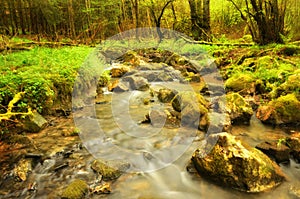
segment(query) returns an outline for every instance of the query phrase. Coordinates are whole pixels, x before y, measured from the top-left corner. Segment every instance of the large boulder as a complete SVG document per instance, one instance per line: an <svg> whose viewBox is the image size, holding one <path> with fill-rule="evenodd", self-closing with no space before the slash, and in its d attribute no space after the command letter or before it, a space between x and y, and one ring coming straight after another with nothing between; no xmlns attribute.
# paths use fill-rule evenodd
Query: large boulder
<svg viewBox="0 0 300 199"><path fill-rule="evenodd" d="M295 94L289 94L285 96L282 96L274 100L270 101L267 105L259 107L256 115L258 119L259 119L263 122L272 124L276 125L293 123L294 124L299 124L300 122L300 103Z"/></svg>
<svg viewBox="0 0 300 199"><path fill-rule="evenodd" d="M252 108L249 103L245 101L245 100L242 96L237 93L231 93L226 95L226 112L228 113L233 124L241 124L241 123L245 124L249 124L250 122L251 116L253 115L253 111Z"/></svg>
<svg viewBox="0 0 300 199"><path fill-rule="evenodd" d="M192 157L192 161L198 173L223 186L227 186L242 191L255 193L265 191L275 187L285 180L285 176L281 171L279 166L263 153L255 148L251 148L243 144L233 136L227 133L221 133L219 134L213 134L207 137L206 144L204 147L195 151Z"/></svg>

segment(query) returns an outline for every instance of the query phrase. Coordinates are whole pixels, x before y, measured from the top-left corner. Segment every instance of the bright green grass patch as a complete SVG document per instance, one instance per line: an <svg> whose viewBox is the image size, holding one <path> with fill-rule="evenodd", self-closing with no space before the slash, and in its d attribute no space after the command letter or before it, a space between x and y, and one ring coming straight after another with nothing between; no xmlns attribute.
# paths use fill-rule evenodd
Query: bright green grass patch
<svg viewBox="0 0 300 199"><path fill-rule="evenodd" d="M0 56L0 103L2 106L0 109L1 112L5 112L5 107L17 92L25 91L25 97L17 105L16 109L19 111L24 111L28 106L41 112L47 112L56 103L63 103L62 100L69 101L72 93L73 84L79 68L83 63L88 54L92 51L92 48L83 46L79 47L73 47L51 48L37 47L29 51L16 52Z"/></svg>

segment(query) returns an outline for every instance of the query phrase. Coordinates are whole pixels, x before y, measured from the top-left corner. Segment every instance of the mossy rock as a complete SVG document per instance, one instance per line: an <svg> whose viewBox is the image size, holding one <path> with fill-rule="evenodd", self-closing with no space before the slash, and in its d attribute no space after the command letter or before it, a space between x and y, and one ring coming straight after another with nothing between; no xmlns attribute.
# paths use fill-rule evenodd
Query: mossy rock
<svg viewBox="0 0 300 199"><path fill-rule="evenodd" d="M243 94L247 94L254 93L255 91L255 84L256 80L252 75L248 74L236 74L231 77L225 82L225 87L228 91L239 92Z"/></svg>
<svg viewBox="0 0 300 199"><path fill-rule="evenodd" d="M22 121L23 126L24 130L25 130L29 132L35 133L39 132L44 129L47 125L48 123L46 119L42 117L39 113L35 112L33 112L33 114L29 116L28 116L23 120Z"/></svg>
<svg viewBox="0 0 300 199"><path fill-rule="evenodd" d="M130 68L126 66L122 66L120 67L112 68L111 71L111 76L114 78L119 78L126 74L126 73L130 72Z"/></svg>
<svg viewBox="0 0 300 199"><path fill-rule="evenodd" d="M295 94L289 94L285 96L282 96L274 100L270 101L267 105L259 107L258 111L257 112L257 118L266 123L275 124L275 125L286 124L299 124L300 122L300 103Z"/></svg>
<svg viewBox="0 0 300 199"><path fill-rule="evenodd" d="M252 108L249 103L245 101L245 100L240 94L236 93L230 93L226 95L226 111L229 115L231 121L235 124L240 123L249 124L250 122L251 116L252 116L254 112L253 112Z"/></svg>
<svg viewBox="0 0 300 199"><path fill-rule="evenodd" d="M137 54L137 53L133 51L129 51L123 55L119 58L116 60L120 60L123 64L127 65L138 66L140 63L140 59Z"/></svg>
<svg viewBox="0 0 300 199"><path fill-rule="evenodd" d="M243 144L233 136L227 133L220 133L208 136L206 144L204 147L196 150L192 157L192 161L199 174L221 185L242 191L254 193L266 191L271 189L277 186L286 179L279 166L275 163L267 156L260 151Z"/></svg>
<svg viewBox="0 0 300 199"><path fill-rule="evenodd" d="M171 101L173 109L179 112L185 108L187 106L194 102L198 103L201 108L203 107L204 108L208 109L210 105L210 103L201 95L192 91L186 91L178 93Z"/></svg>
<svg viewBox="0 0 300 199"><path fill-rule="evenodd" d="M272 99L276 98L282 95L286 95L288 94L295 93L299 99L300 97L300 70L299 70L295 72L296 73L288 77L287 81L282 84L276 88L269 94Z"/></svg>
<svg viewBox="0 0 300 199"><path fill-rule="evenodd" d="M272 68L273 64L273 58L270 56L264 56L257 59L257 64L259 67L266 68Z"/></svg>
<svg viewBox="0 0 300 199"><path fill-rule="evenodd" d="M190 91L186 91L178 93L171 102L172 106L175 111L181 112L181 123L184 125L196 127L202 130L205 130L209 123L209 119L207 115L210 104L203 96L197 93Z"/></svg>
<svg viewBox="0 0 300 199"><path fill-rule="evenodd" d="M130 165L129 164L125 162L113 161L106 161L99 159L92 162L91 167L95 172L101 175L104 180L113 180L119 178L122 174L124 172L128 169Z"/></svg>
<svg viewBox="0 0 300 199"><path fill-rule="evenodd" d="M99 78L98 82L97 87L106 87L108 84L111 78L110 79L109 71L106 71L102 73Z"/></svg>
<svg viewBox="0 0 300 199"><path fill-rule="evenodd" d="M167 103L171 102L171 101L175 96L177 92L177 91L166 88L162 88L164 89L160 89L158 92L158 95L157 96L160 102L161 101L163 103Z"/></svg>
<svg viewBox="0 0 300 199"><path fill-rule="evenodd" d="M82 180L78 179L76 179L70 184L69 185L63 192L61 198L64 199L80 199L84 198L84 195L88 193L89 188L86 182Z"/></svg>

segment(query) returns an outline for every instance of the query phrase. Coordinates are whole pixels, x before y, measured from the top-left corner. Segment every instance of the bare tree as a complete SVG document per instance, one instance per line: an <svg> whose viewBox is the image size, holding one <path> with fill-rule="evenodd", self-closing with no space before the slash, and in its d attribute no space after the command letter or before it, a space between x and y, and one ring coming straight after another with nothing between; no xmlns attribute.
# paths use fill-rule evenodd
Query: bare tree
<svg viewBox="0 0 300 199"><path fill-rule="evenodd" d="M174 1L175 0L169 0L165 3L158 16L156 14L153 0L151 0L151 3L150 10L156 26L156 29L160 40L161 42L163 38L163 34L161 30L161 21L166 8L167 8L168 5Z"/></svg>

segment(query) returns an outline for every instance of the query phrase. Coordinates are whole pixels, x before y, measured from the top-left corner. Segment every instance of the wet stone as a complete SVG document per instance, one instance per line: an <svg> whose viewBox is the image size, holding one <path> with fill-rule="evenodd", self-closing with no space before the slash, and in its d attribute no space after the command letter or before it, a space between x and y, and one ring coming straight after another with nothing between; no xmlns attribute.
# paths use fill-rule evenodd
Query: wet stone
<svg viewBox="0 0 300 199"><path fill-rule="evenodd" d="M276 141L278 142L273 141L269 142L264 142L256 146L257 150L258 149L270 157L270 158L275 159L276 162L278 163L289 162L290 154L291 150L286 144L284 140L281 143L281 140Z"/></svg>
<svg viewBox="0 0 300 199"><path fill-rule="evenodd" d="M130 84L130 86L132 90L147 91L149 89L149 85L148 80L143 77L135 76L129 76L125 78L123 78L124 81L128 81Z"/></svg>
<svg viewBox="0 0 300 199"><path fill-rule="evenodd" d="M128 82L125 82L122 81L118 82L118 84L114 87L113 91L116 92L124 92L129 91L129 86Z"/></svg>
<svg viewBox="0 0 300 199"><path fill-rule="evenodd" d="M290 138L287 138L286 140L287 144L291 149L291 155L292 157L296 162L300 163L300 134L298 131L297 133L293 133Z"/></svg>
<svg viewBox="0 0 300 199"><path fill-rule="evenodd" d="M163 127L165 125L167 117L166 113L162 110L151 110L149 114L149 118L152 126L157 127Z"/></svg>

